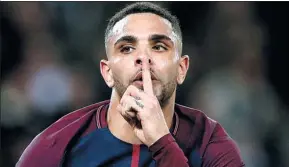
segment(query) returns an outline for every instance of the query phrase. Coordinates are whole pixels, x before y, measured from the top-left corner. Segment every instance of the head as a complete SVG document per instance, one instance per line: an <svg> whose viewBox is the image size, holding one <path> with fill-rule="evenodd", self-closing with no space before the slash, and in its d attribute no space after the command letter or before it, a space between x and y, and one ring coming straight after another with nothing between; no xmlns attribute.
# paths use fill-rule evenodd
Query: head
<svg viewBox="0 0 289 167"><path fill-rule="evenodd" d="M100 64L101 72L108 86L112 88L117 94L121 98L128 86L132 84L143 90L141 83L140 85L136 80L142 80L137 76L141 76L142 65L147 62L150 68L153 84L154 93L163 107L175 93L177 85L183 83L189 66L189 59L187 55L182 56L182 35L178 20L166 10L158 6L148 2L140 2L128 6L117 13L111 18L108 24L105 35L105 43L107 58L107 60L101 60Z"/></svg>

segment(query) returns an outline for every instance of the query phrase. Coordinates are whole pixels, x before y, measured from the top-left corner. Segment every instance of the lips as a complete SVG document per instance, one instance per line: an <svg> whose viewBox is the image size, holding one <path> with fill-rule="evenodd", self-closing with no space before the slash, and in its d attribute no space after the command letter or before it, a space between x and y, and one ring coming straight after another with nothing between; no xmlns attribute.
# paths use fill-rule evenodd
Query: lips
<svg viewBox="0 0 289 167"><path fill-rule="evenodd" d="M142 74L142 72L139 72L135 77L133 81L143 81ZM156 78L154 74L152 72L151 74L151 80L156 80Z"/></svg>
<svg viewBox="0 0 289 167"><path fill-rule="evenodd" d="M142 81L142 72L139 72L134 79L134 81Z"/></svg>

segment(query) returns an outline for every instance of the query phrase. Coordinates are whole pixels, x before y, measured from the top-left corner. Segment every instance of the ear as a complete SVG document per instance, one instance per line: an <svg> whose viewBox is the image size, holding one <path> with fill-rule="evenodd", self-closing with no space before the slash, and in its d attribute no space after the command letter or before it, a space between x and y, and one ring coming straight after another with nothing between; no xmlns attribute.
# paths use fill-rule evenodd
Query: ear
<svg viewBox="0 0 289 167"><path fill-rule="evenodd" d="M109 65L109 61L107 60L101 60L100 63L100 70L103 77L105 81L108 86L108 87L112 88L114 85L114 81L112 75L111 69Z"/></svg>
<svg viewBox="0 0 289 167"><path fill-rule="evenodd" d="M181 57L179 61L178 74L177 80L178 84L182 84L184 82L189 66L189 56L187 55L185 55Z"/></svg>

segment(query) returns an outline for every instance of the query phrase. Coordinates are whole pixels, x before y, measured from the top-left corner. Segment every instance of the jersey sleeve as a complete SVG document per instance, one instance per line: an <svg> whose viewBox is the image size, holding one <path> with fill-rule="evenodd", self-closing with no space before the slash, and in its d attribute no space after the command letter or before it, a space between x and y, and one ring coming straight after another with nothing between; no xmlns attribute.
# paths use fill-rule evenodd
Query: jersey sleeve
<svg viewBox="0 0 289 167"><path fill-rule="evenodd" d="M238 149L237 145L229 135L227 135L223 128L218 124L217 124L213 134L211 138L208 143L207 143L203 154L202 159L201 165L196 166L209 167L228 167L226 166L235 167L241 167L245 166L241 158L239 149ZM196 162L188 162L193 161L197 159L189 159L185 155L181 148L179 147L174 138L171 134L167 134L160 139L149 148L149 149L152 154L153 159L156 161L156 165L159 167L175 166L182 167L187 167L192 166L189 164L196 164Z"/></svg>
<svg viewBox="0 0 289 167"><path fill-rule="evenodd" d="M180 167L188 167L188 160L184 154L181 148L179 147L174 138L171 134L167 134L161 138L151 146L150 145L149 149L152 154L153 159L156 161L156 166L161 167L175 166Z"/></svg>

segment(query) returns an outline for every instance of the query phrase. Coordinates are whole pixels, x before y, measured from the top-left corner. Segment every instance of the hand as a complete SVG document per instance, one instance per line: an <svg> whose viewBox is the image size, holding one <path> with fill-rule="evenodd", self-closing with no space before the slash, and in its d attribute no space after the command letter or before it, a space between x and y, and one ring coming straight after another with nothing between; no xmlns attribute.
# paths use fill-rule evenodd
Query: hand
<svg viewBox="0 0 289 167"><path fill-rule="evenodd" d="M147 63L143 63L143 69L142 74L144 91L143 91L132 85L129 86L123 96L118 107L118 109L122 116L132 125L135 135L145 144L149 147L166 134L170 133L163 113L157 98L154 94L152 84L150 71ZM136 123L140 121L141 127Z"/></svg>

